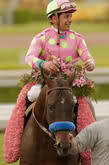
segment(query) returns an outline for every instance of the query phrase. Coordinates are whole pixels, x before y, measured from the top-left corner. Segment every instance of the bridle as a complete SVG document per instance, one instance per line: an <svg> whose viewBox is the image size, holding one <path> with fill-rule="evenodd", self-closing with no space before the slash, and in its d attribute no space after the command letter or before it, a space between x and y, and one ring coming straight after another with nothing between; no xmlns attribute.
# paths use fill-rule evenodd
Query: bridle
<svg viewBox="0 0 109 165"><path fill-rule="evenodd" d="M54 137L52 133L47 130L49 129L46 128L41 124L40 123L36 118L35 114L34 110L35 112L35 105L32 110L32 114L35 121L42 131L46 133L53 141L55 141ZM68 87L55 87L53 88L52 88L48 90L47 89L46 96L46 101L45 105L47 105L48 99L48 97L47 97L49 93L55 90L69 90L72 94L72 89Z"/></svg>

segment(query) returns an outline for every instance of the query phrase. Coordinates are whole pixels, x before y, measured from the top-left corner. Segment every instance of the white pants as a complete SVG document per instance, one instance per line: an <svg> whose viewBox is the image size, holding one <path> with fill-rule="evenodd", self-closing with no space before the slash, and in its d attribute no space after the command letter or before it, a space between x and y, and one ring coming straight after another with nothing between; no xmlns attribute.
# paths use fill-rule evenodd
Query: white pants
<svg viewBox="0 0 109 165"><path fill-rule="evenodd" d="M40 93L41 89L41 84L37 84L37 85L32 86L30 90L28 91L27 96L29 101L34 102L38 97Z"/></svg>

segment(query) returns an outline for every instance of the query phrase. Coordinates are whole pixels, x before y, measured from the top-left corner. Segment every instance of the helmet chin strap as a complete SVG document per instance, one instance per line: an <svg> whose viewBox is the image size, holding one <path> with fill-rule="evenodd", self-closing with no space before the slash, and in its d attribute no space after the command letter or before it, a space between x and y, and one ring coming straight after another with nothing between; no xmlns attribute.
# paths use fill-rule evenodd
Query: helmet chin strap
<svg viewBox="0 0 109 165"><path fill-rule="evenodd" d="M61 14L57 13L58 21L58 28L57 41L57 45L60 46L60 15Z"/></svg>
<svg viewBox="0 0 109 165"><path fill-rule="evenodd" d="M60 59L60 68L59 68L61 71L61 61L60 48L60 15L61 14L57 13L58 21L58 27L57 40L58 52L58 56Z"/></svg>

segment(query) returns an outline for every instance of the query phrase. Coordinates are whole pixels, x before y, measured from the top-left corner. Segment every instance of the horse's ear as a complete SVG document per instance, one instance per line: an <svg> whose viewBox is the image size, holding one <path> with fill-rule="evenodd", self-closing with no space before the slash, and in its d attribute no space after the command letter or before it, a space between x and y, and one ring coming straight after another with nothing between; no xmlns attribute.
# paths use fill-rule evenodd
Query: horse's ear
<svg viewBox="0 0 109 165"><path fill-rule="evenodd" d="M68 79L68 83L71 88L72 86L72 84L75 78L75 71Z"/></svg>
<svg viewBox="0 0 109 165"><path fill-rule="evenodd" d="M47 87L52 87L53 85L54 80L53 80L49 77L51 77L51 74L46 74L48 73L43 72L43 76L45 83L49 86Z"/></svg>
<svg viewBox="0 0 109 165"><path fill-rule="evenodd" d="M59 72L56 74L56 78L62 78L62 76L61 72Z"/></svg>

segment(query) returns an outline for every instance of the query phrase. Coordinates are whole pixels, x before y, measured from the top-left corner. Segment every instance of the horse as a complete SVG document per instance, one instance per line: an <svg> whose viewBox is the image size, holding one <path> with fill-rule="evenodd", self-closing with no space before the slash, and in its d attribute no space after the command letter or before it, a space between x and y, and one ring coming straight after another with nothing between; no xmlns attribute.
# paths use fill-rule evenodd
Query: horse
<svg viewBox="0 0 109 165"><path fill-rule="evenodd" d="M26 124L23 134L22 139L21 146L20 165L61 165L59 164L66 165L78 165L79 163L79 154L73 155L72 156L71 149L71 140L69 135L72 134L74 135L72 136L76 136L76 129L75 131L69 130L71 129L62 130L62 126L61 129L54 131L50 130L52 124L60 122L68 122L72 123L73 120L75 120L74 105L74 100L72 94L72 82L74 78L74 76L72 76L66 80L60 77L53 79L51 79L47 76L44 77L46 84L43 88L42 88L39 96L32 109L32 113Z"/></svg>

